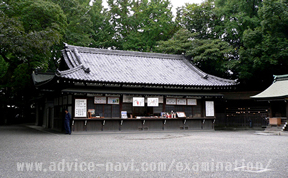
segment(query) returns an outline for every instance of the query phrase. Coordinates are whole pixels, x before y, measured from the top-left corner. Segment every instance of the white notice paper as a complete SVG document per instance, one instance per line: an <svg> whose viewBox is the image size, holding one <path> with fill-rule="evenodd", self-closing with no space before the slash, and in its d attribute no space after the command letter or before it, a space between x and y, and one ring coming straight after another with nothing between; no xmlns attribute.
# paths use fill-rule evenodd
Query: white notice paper
<svg viewBox="0 0 288 178"><path fill-rule="evenodd" d="M151 107L155 106L159 106L158 98L148 98L147 101L147 106L151 106Z"/></svg>
<svg viewBox="0 0 288 178"><path fill-rule="evenodd" d="M133 107L138 106L142 106L143 108L145 104L144 97L133 97Z"/></svg>
<svg viewBox="0 0 288 178"><path fill-rule="evenodd" d="M214 111L214 101L207 101L205 102L206 112L206 116L215 116Z"/></svg>
<svg viewBox="0 0 288 178"><path fill-rule="evenodd" d="M197 99L187 99L187 105L197 105Z"/></svg>
<svg viewBox="0 0 288 178"><path fill-rule="evenodd" d="M75 117L87 117L87 100L85 99L75 99Z"/></svg>

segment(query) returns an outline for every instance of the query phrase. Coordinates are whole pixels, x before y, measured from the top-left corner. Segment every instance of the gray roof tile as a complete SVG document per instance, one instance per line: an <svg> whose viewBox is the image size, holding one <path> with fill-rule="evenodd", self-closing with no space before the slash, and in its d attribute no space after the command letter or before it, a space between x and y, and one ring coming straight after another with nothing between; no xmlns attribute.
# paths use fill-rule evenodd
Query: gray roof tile
<svg viewBox="0 0 288 178"><path fill-rule="evenodd" d="M63 71L58 71L58 76L63 78L87 81L100 82L130 83L170 85L193 86L227 86L236 85L236 81L221 78L211 75L205 73L196 67L181 55L172 55L156 53L152 53L136 52L90 48L66 45L66 49L64 49L62 53L69 70ZM84 71L90 68L90 72Z"/></svg>
<svg viewBox="0 0 288 178"><path fill-rule="evenodd" d="M260 93L254 96L251 96L251 98L257 99L261 99L278 98L287 98L288 94L288 75L274 75L274 82L266 89Z"/></svg>

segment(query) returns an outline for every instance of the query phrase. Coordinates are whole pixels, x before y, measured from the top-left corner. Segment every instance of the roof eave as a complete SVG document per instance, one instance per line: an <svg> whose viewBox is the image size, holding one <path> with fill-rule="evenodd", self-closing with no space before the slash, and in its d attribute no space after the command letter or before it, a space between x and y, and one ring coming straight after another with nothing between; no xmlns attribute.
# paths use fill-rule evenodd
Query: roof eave
<svg viewBox="0 0 288 178"><path fill-rule="evenodd" d="M62 79L63 80L72 80L80 82L90 83L93 84L91 83L111 84L128 85L143 85L160 86L170 86L187 87L211 87L215 88L224 87L234 87L238 84L233 83L229 84L213 85L204 85L198 84L200 85L181 84L177 84L153 83L134 82L130 82L114 81L108 81L90 80L84 80L76 79L66 78L61 75L57 74L56 76Z"/></svg>

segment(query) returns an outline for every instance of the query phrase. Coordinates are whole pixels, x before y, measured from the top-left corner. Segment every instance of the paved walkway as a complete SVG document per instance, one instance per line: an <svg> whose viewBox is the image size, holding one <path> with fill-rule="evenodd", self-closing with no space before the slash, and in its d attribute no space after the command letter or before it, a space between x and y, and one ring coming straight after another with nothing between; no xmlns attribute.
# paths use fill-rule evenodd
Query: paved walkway
<svg viewBox="0 0 288 178"><path fill-rule="evenodd" d="M288 174L288 135L258 135L253 131L224 131L202 132L185 131L171 132L101 132L94 133L90 132L85 132L69 135L57 132L51 132L48 130L33 126L17 125L13 126L0 126L0 165L0 177L222 177L269 177L286 178Z"/></svg>

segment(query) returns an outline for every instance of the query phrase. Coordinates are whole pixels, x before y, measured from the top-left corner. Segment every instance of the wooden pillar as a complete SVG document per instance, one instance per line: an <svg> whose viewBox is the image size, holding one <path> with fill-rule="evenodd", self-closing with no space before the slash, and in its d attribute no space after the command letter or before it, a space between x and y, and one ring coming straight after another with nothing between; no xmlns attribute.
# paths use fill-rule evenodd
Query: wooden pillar
<svg viewBox="0 0 288 178"><path fill-rule="evenodd" d="M270 107L269 118L273 117L273 115L272 112L273 114L272 110L272 106L270 101L268 101L270 106L268 107Z"/></svg>
<svg viewBox="0 0 288 178"><path fill-rule="evenodd" d="M120 112L119 110L120 114L120 119L122 117L121 114L122 109L123 105L122 106L123 102L123 95L120 95L119 100L119 104L120 104L119 108ZM127 112L127 116L128 118L128 114Z"/></svg>
<svg viewBox="0 0 288 178"><path fill-rule="evenodd" d="M202 118L205 117L205 113L206 115L205 110L205 101L203 98L201 101L201 116Z"/></svg>
<svg viewBox="0 0 288 178"><path fill-rule="evenodd" d="M286 103L286 118L288 118L288 102L284 102Z"/></svg>
<svg viewBox="0 0 288 178"><path fill-rule="evenodd" d="M166 96L163 96L163 103L162 112L165 112L166 104Z"/></svg>

